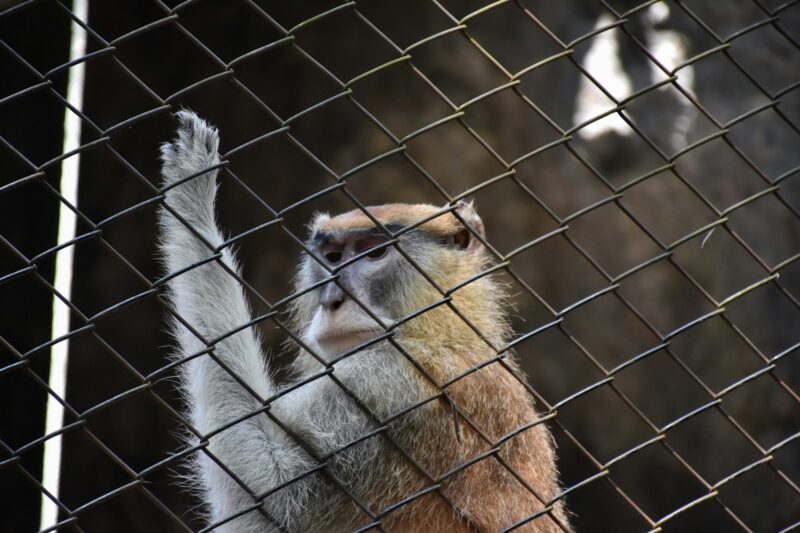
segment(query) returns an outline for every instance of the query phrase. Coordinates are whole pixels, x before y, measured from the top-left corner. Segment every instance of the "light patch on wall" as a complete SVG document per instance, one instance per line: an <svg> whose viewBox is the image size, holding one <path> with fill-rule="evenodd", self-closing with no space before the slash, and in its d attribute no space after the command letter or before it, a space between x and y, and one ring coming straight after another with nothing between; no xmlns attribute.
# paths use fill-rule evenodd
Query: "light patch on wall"
<svg viewBox="0 0 800 533"><path fill-rule="evenodd" d="M657 28L666 21L670 13L670 8L663 2L650 6L645 15L651 26L646 31L648 49L658 62L670 71L686 60L687 53L686 39L679 33L673 30ZM693 65L687 65L675 73L678 83L689 92L693 94L695 74ZM669 76L652 61L650 65L651 77L654 82L665 80Z"/></svg>
<svg viewBox="0 0 800 533"><path fill-rule="evenodd" d="M608 30L595 37L583 61L583 67L617 100L630 95L634 91L631 79L625 71L619 53L618 31ZM687 54L686 40L681 34L673 30L657 28L669 19L670 9L666 3L660 2L649 7L644 15L649 26L646 32L646 46L655 59L665 68L670 71L686 60ZM581 124L614 108L614 103L589 78L582 76L579 86L573 124ZM613 131L624 136L632 134L632 130L617 113L613 113L580 129L577 134L586 139L593 139L605 133ZM690 107L688 101L682 100L683 111L675 116L673 123L675 131L671 140L674 145L683 147L686 134L691 124ZM691 64L680 69L675 75L680 86L690 94L694 94L694 69ZM662 81L669 76L652 61L650 67L650 77L653 84ZM604 14L597 19L595 30L615 22L610 15ZM660 90L669 90L670 85L666 85Z"/></svg>
<svg viewBox="0 0 800 533"><path fill-rule="evenodd" d="M583 61L583 66L593 78L618 100L632 94L632 83L630 77L625 73L620 58L616 30L607 30L593 38L592 44ZM586 76L582 75L577 94L577 103L574 115L574 124L580 124L604 113L615 107L614 102L606 95ZM612 113L580 129L577 134L590 140L611 130L623 135L629 135L633 132L617 113ZM596 30L614 22L610 15L603 14L599 17L595 25Z"/></svg>
<svg viewBox="0 0 800 533"><path fill-rule="evenodd" d="M650 25L646 32L646 38L650 52L662 66L671 71L684 62L687 57L687 44L684 36L673 30L658 28L658 24L662 24L669 18L670 10L668 4L661 2L649 7L645 15ZM669 141L673 147L678 149L688 144L687 137L696 109L684 98L680 98L681 111L675 115L672 123L674 128ZM693 65L687 65L675 72L676 83L689 94L694 95L695 73ZM653 82L663 81L669 76L653 62L649 65ZM666 85L660 90L668 90L672 85Z"/></svg>

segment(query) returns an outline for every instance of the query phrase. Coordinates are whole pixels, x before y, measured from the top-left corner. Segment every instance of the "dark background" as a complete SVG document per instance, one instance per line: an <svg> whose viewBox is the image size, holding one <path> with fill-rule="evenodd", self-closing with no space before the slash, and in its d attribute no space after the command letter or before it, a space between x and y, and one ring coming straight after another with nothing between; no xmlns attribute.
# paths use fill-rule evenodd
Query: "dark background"
<svg viewBox="0 0 800 533"><path fill-rule="evenodd" d="M632 11L616 30L621 59L636 91L652 85L646 48L652 29L674 31L691 57L712 51L694 62L694 97L671 85L644 91L625 105L636 132L587 140L577 135L516 165L516 175L493 182L471 195L484 218L489 241L502 255L566 225L565 230L512 257L506 278L516 299L515 330L522 335L554 320L555 313L612 286L617 276L668 251L668 255L621 279L616 287L565 314L563 323L518 344L517 353L534 389L549 406L584 391L559 407L554 428L564 487L574 486L603 470L601 465L658 435L658 429L706 405L734 383L720 401L670 428L664 438L611 465L608 474L576 488L567 497L577 530L649 530L662 517L710 492L710 487L737 471L742 475L719 487L718 495L687 509L663 526L672 530L777 530L800 522L800 437L770 449L800 432L800 260L800 178L800 4L735 0L670 2L669 17L656 28L635 1L510 1L467 21L467 32L452 32L412 51L412 58L356 82L351 95L341 96L292 120L288 134L274 135L235 154L222 178L219 218L232 236L271 220L272 214L336 183L330 172L341 174L398 146L395 140L451 114L456 106L509 81L508 75L565 50L563 45L590 33L600 15ZM183 7L175 19L143 29L86 62L83 144L103 137L103 131L142 113L81 154L79 236L104 219L156 196L158 144L173 135L171 111L188 106L221 127L223 153L280 127L280 122L342 92L341 83L400 56L399 49L449 28L482 4L463 1L360 2L298 29L295 40L238 62L229 76L211 54L225 63L284 37L278 27L291 28L339 3L200 0ZM55 246L57 210L58 165L50 165L43 176L0 192L0 531L33 531L37 528L42 444L16 451L42 435L45 393L35 376L47 380L49 351L35 348L49 341L53 253L35 262L36 270L10 279L2 278L29 265L25 260ZM393 155L347 177L346 190L365 204L399 201L441 203L506 171L505 163L560 139L572 126L583 59L596 36L576 43L571 57L561 57L523 76L521 83L469 106L463 115L408 141L406 153ZM0 32L0 188L33 174L19 154L38 166L61 154L61 133L67 70L50 75L48 86L7 98L42 81L21 60L43 74L67 61L70 18L58 1L17 2L1 0ZM178 452L179 402L168 378L93 410L64 436L61 501L73 510L131 482L136 473ZM143 376L163 366L170 341L164 331L164 308L153 294L88 322L94 327L72 337L67 401L78 414L141 385ZM75 244L72 331L87 325L87 318L143 292L162 274L155 259L155 206L152 202L102 225L102 233ZM200 528L193 498L176 484L177 461L144 476L145 482L81 510L77 523L83 531L179 531L167 508L194 529ZM270 302L289 294L292 266L302 252L285 231L275 225L240 240L239 251L248 281ZM165 17L176 2L134 1L91 2L89 51ZM352 209L353 203L338 189L285 212L286 228L301 237L312 212ZM281 330L269 322L261 325L273 357L283 364ZM728 303L718 314L716 304L777 272L779 276ZM593 389L612 368L664 344ZM722 221L703 245L704 226ZM183 33L178 23L208 50Z"/></svg>

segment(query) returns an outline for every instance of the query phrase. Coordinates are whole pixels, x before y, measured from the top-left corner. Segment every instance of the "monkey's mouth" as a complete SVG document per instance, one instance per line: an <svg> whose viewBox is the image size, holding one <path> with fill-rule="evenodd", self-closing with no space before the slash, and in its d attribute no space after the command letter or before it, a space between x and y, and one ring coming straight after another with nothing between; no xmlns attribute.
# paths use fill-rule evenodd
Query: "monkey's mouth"
<svg viewBox="0 0 800 533"><path fill-rule="evenodd" d="M336 352L338 355L344 353L375 339L385 333L383 329L373 328L369 329L345 330L334 330L326 332L317 337L316 340L322 349L328 352Z"/></svg>

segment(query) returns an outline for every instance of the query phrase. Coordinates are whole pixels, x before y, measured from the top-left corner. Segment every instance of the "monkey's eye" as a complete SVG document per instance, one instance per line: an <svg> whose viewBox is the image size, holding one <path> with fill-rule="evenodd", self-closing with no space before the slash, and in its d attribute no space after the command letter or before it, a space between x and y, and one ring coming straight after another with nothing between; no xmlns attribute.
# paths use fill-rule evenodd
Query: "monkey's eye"
<svg viewBox="0 0 800 533"><path fill-rule="evenodd" d="M343 254L341 249L333 247L327 247L322 249L322 255L327 262L331 264L335 264L341 261L343 257Z"/></svg>
<svg viewBox="0 0 800 533"><path fill-rule="evenodd" d="M367 254L367 257L371 259L377 259L382 257L386 254L387 250L386 248L382 248L380 249L374 250Z"/></svg>
<svg viewBox="0 0 800 533"><path fill-rule="evenodd" d="M389 240L384 237L377 236L375 237L369 237L356 241L355 246L355 253L360 254L375 247L385 243ZM373 260L379 259L386 255L389 246L386 246L381 248L375 249L367 253L366 257Z"/></svg>
<svg viewBox="0 0 800 533"><path fill-rule="evenodd" d="M328 262L332 263L336 263L340 261L342 256L341 252L329 252L325 254L325 258Z"/></svg>

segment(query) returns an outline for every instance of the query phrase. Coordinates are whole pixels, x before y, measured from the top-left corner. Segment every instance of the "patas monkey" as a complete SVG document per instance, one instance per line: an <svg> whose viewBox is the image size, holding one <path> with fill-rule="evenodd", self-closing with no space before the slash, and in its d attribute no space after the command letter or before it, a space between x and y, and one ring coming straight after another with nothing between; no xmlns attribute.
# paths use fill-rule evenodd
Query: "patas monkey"
<svg viewBox="0 0 800 533"><path fill-rule="evenodd" d="M232 274L240 270L215 221L216 168L219 162L217 130L189 111L180 111L177 139L162 146L163 174L167 207L160 212L161 250L168 273L183 271L169 280L169 296L175 311L193 331L176 319L172 329L179 345L180 382L193 427L209 438L190 468L193 484L203 495L210 523L225 531L348 531L373 524L387 531L497 531L522 523L519 531L563 531L570 527L559 493L552 438L531 404L531 397L514 373L519 372L510 352L500 362L490 345L505 346L510 336L504 289L489 276L476 276L488 266L488 253L475 235L483 232L482 222L469 203L457 204L456 214L428 205L386 205L369 208L370 218L359 210L332 217L322 214L312 220L307 245L317 258L304 254L295 279L299 296L291 302L291 328L297 335L296 379L290 384L277 385L263 352L241 285ZM460 286L444 303L442 293L407 260L405 253L441 288ZM417 223L394 241L371 218L393 233ZM474 330L453 311L454 307L474 326ZM479 369L453 380L479 365Z"/></svg>

